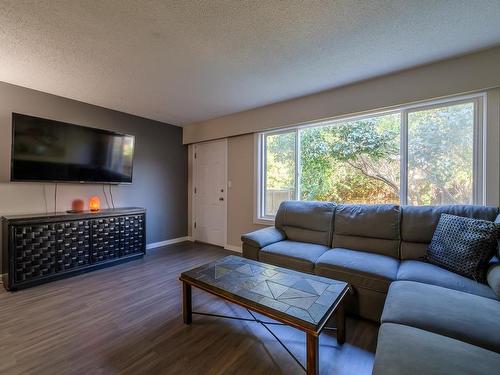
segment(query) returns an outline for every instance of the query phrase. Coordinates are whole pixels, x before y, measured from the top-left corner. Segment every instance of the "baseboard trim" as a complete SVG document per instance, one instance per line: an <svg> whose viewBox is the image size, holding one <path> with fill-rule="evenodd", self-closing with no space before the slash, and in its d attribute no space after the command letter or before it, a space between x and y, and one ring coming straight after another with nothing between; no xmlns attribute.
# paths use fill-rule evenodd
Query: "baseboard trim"
<svg viewBox="0 0 500 375"><path fill-rule="evenodd" d="M181 237L162 241L148 244L147 243L146 248L147 250L165 246L182 242L189 241L193 241L191 236L186 236L185 237Z"/></svg>
<svg viewBox="0 0 500 375"><path fill-rule="evenodd" d="M236 252L242 253L242 249L241 246L237 246L226 244L224 247L224 249Z"/></svg>

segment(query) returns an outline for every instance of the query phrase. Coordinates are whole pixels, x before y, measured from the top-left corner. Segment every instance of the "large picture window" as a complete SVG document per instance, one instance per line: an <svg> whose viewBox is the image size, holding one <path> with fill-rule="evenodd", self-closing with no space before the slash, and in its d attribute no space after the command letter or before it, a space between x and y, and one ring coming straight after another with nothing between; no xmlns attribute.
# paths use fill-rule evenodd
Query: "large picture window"
<svg viewBox="0 0 500 375"><path fill-rule="evenodd" d="M461 204L482 203L481 176L481 117L482 95L403 108L388 112L305 125L284 130L261 133L259 137L258 210L259 218L272 219L282 201L293 199L367 204L388 203L419 205Z"/></svg>

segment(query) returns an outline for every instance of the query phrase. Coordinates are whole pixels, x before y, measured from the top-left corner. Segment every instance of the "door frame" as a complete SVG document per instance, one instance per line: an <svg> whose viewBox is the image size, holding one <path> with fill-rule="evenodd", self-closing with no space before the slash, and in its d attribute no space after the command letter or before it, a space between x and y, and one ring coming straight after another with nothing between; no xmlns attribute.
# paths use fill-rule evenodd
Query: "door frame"
<svg viewBox="0 0 500 375"><path fill-rule="evenodd" d="M192 171L192 184L191 199L192 203L191 212L191 226L192 240L197 242L196 234L196 230L194 226L196 219L196 196L195 191L198 180L196 150L198 145L213 143L223 143L224 145L225 166L224 171L224 204L223 235L223 248L227 248L227 223L228 201L228 142L227 137L223 139L194 143L192 149L192 153L191 155L193 164Z"/></svg>

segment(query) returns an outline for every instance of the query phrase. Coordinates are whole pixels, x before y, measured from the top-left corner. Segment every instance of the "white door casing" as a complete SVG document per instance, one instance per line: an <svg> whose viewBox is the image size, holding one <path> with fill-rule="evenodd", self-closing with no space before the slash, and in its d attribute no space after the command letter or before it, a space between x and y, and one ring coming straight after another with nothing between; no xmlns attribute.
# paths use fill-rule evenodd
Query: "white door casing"
<svg viewBox="0 0 500 375"><path fill-rule="evenodd" d="M193 220L192 227L194 240L221 246L226 246L227 218L227 140L220 140L218 141L200 143L194 145L193 192Z"/></svg>

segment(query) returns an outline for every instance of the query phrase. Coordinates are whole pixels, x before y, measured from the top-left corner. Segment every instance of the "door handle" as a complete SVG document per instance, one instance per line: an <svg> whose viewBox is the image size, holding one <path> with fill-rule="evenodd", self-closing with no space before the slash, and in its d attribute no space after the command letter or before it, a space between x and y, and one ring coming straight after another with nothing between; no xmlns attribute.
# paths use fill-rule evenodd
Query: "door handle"
<svg viewBox="0 0 500 375"><path fill-rule="evenodd" d="M219 201L224 201L224 198L223 197L219 197Z"/></svg>

